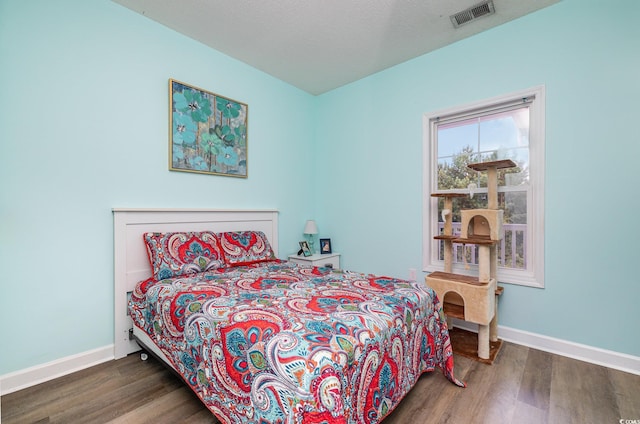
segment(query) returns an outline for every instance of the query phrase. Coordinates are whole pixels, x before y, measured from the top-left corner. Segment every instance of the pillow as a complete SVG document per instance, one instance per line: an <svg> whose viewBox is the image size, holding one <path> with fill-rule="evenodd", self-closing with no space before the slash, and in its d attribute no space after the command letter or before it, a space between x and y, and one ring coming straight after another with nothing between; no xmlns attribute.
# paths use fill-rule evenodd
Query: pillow
<svg viewBox="0 0 640 424"><path fill-rule="evenodd" d="M196 273L225 267L224 256L221 249L218 237L214 232L180 232L158 233L145 233L144 238L154 277L158 280Z"/></svg>
<svg viewBox="0 0 640 424"><path fill-rule="evenodd" d="M260 262L271 261L276 259L275 255L264 233L260 231L239 231L235 232L225 232L219 234L221 246L224 253L226 265L232 266L247 265Z"/></svg>

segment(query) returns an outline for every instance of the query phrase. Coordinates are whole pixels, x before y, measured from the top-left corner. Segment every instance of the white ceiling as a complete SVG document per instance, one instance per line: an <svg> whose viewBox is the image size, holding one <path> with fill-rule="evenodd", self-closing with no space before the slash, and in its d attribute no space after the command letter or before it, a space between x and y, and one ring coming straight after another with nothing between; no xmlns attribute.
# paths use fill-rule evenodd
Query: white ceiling
<svg viewBox="0 0 640 424"><path fill-rule="evenodd" d="M112 0L172 29L312 94L320 94L341 86L558 2L560 0L494 0L495 14L482 17L454 29L450 16L478 3L478 0Z"/></svg>

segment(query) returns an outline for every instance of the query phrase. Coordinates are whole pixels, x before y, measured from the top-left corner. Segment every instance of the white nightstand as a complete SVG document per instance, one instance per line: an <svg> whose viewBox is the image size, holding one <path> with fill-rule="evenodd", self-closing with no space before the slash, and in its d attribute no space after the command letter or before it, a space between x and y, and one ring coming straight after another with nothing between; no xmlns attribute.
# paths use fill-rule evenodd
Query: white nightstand
<svg viewBox="0 0 640 424"><path fill-rule="evenodd" d="M319 267L324 267L329 265L333 267L333 269L340 269L340 253L332 253L330 254L316 254L307 257L301 256L294 254L289 256L289 260L295 263L303 265Z"/></svg>

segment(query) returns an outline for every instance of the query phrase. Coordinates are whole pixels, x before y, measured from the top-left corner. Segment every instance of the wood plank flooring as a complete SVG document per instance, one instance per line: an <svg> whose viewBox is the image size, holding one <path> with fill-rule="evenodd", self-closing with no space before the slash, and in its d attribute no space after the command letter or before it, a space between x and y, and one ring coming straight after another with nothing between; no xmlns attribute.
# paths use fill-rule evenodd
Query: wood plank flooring
<svg viewBox="0 0 640 424"><path fill-rule="evenodd" d="M468 387L463 389L453 385L439 372L423 375L413 389L383 424L478 423L507 424L556 424L614 424L624 420L640 420L640 376L630 374L505 342L494 365L485 365L460 356L455 356L456 376L467 382ZM110 362L1 397L2 424L51 423L125 423L129 424L152 423L214 423L218 422L182 382L153 358L143 362L136 353L126 358Z"/></svg>

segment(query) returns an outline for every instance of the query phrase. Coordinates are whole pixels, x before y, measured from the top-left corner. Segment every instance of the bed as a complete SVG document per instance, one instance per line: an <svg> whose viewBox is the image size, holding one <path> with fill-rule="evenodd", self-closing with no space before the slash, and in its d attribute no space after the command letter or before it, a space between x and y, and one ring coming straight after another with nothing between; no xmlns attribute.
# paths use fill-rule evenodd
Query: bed
<svg viewBox="0 0 640 424"><path fill-rule="evenodd" d="M307 267L278 259L278 211L114 209L115 282L116 294L116 339L114 355L118 358L140 349L139 344L162 360L176 372L220 421L228 423L377 423L390 413L424 373L439 369L454 385L465 386L454 376L452 350L440 303L434 293L422 283L355 272Z"/></svg>

